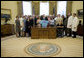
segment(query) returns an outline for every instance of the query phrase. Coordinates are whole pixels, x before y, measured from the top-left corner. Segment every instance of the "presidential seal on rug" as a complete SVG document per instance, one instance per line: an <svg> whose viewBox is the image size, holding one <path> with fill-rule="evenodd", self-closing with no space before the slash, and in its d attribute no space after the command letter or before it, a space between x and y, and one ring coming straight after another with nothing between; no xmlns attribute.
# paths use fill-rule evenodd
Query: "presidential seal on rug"
<svg viewBox="0 0 84 58"><path fill-rule="evenodd" d="M38 42L40 43L34 43L27 46L26 47L25 49L26 53L30 54L37 57L47 57L55 55L57 55L60 51L61 50L59 46L55 44L42 42Z"/></svg>

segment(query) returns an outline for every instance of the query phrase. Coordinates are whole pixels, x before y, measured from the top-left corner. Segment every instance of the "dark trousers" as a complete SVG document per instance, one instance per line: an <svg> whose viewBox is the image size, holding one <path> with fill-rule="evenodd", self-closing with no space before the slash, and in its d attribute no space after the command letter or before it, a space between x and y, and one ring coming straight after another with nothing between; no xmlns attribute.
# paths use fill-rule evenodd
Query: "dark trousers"
<svg viewBox="0 0 84 58"><path fill-rule="evenodd" d="M76 32L75 31L71 31L73 32L73 37L76 38Z"/></svg>
<svg viewBox="0 0 84 58"><path fill-rule="evenodd" d="M50 27L54 27L54 25L50 25Z"/></svg>
<svg viewBox="0 0 84 58"><path fill-rule="evenodd" d="M28 33L30 37L31 35L31 28L28 28Z"/></svg>
<svg viewBox="0 0 84 58"><path fill-rule="evenodd" d="M16 36L19 37L21 36L20 32L16 32Z"/></svg>
<svg viewBox="0 0 84 58"><path fill-rule="evenodd" d="M72 34L71 28L67 28L67 31L70 37Z"/></svg>
<svg viewBox="0 0 84 58"><path fill-rule="evenodd" d="M29 35L30 37L31 35L31 30L28 31Z"/></svg>
<svg viewBox="0 0 84 58"><path fill-rule="evenodd" d="M65 30L65 36L67 36L67 27Z"/></svg>
<svg viewBox="0 0 84 58"><path fill-rule="evenodd" d="M63 37L63 32L65 31L61 28L57 28L57 37L61 37L59 36Z"/></svg>
<svg viewBox="0 0 84 58"><path fill-rule="evenodd" d="M65 35L66 37L67 35L67 27L64 27Z"/></svg>
<svg viewBox="0 0 84 58"><path fill-rule="evenodd" d="M31 28L26 28L26 33L29 35L27 36L31 36Z"/></svg>
<svg viewBox="0 0 84 58"><path fill-rule="evenodd" d="M21 36L21 32L19 32L19 36Z"/></svg>

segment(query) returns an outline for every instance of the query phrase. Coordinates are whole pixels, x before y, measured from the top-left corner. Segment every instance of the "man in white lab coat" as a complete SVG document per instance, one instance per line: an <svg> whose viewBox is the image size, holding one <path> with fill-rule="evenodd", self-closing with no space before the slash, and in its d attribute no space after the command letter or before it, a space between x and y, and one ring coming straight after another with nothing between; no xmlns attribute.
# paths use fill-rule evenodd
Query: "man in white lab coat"
<svg viewBox="0 0 84 58"><path fill-rule="evenodd" d="M71 30L72 28L73 38L76 38L76 35L77 27L79 23L79 21L76 15L76 13L73 13L73 17L74 17L72 22L72 26Z"/></svg>
<svg viewBox="0 0 84 58"><path fill-rule="evenodd" d="M71 29L72 25L73 17L71 14L68 18L67 25L67 30L68 32L67 35L69 32L69 36L68 34L69 38L72 34L70 33L72 32Z"/></svg>

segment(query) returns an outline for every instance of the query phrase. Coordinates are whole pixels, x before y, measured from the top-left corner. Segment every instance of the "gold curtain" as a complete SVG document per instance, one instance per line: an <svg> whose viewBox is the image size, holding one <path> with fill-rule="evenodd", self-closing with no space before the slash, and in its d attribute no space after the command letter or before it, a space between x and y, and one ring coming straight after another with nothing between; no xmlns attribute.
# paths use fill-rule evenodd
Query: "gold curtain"
<svg viewBox="0 0 84 58"><path fill-rule="evenodd" d="M35 15L39 15L39 9L40 11L39 5L40 7L39 1L32 1L32 8L34 6L35 11ZM32 10L32 12L33 12L33 11Z"/></svg>
<svg viewBox="0 0 84 58"><path fill-rule="evenodd" d="M67 1L67 4L66 13L67 16L68 12L72 12L72 1Z"/></svg>
<svg viewBox="0 0 84 58"><path fill-rule="evenodd" d="M55 15L57 15L57 1L49 1L49 14L52 15L53 15L53 7L55 7ZM35 11L35 15L39 15L40 11L40 1L32 1L32 8L34 5ZM23 13L23 8L22 1L18 1L17 3L18 11L18 15L22 15ZM68 12L72 12L72 1L67 1L67 3L66 14L67 16ZM42 1L45 2L47 1Z"/></svg>
<svg viewBox="0 0 84 58"><path fill-rule="evenodd" d="M23 8L22 1L18 1L17 3L17 7L18 15L22 15L23 13Z"/></svg>
<svg viewBox="0 0 84 58"><path fill-rule="evenodd" d="M57 13L57 1L49 1L49 14L52 15L53 15L53 7L55 7L55 16Z"/></svg>
<svg viewBox="0 0 84 58"><path fill-rule="evenodd" d="M57 1L49 1L49 14L52 15L53 15L53 7L55 7L55 15L57 15ZM34 5L35 12L35 15L39 15L40 13L40 1L32 1L32 9ZM22 1L18 1L17 3L18 11L18 15L22 15L23 13L23 8ZM66 12L68 13L70 11L71 13L72 7L72 3L73 2L69 1L67 3L67 8ZM41 1L44 2L48 2L46 1ZM32 12L33 12L33 11L32 10Z"/></svg>

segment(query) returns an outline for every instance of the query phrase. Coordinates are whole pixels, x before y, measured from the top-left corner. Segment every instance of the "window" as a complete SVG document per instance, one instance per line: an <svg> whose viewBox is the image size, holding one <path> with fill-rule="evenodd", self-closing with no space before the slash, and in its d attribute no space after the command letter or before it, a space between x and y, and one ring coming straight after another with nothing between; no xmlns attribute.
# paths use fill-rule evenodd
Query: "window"
<svg viewBox="0 0 84 58"><path fill-rule="evenodd" d="M49 2L40 2L40 15L46 14L44 15L49 15Z"/></svg>
<svg viewBox="0 0 84 58"><path fill-rule="evenodd" d="M32 8L31 1L23 1L23 15L32 15Z"/></svg>
<svg viewBox="0 0 84 58"><path fill-rule="evenodd" d="M58 1L57 4L57 14L63 15L66 16L66 9L67 1Z"/></svg>

